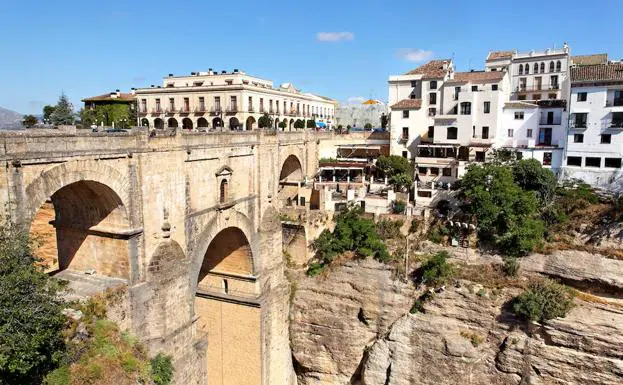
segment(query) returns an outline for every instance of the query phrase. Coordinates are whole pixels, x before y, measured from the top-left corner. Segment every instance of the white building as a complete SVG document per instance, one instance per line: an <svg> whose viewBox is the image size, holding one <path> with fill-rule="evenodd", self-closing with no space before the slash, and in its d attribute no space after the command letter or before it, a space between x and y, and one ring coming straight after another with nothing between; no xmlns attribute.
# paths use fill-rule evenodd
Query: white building
<svg viewBox="0 0 623 385"><path fill-rule="evenodd" d="M564 170L564 178L577 178L595 186L621 190L623 186L621 167L621 161L623 154L623 62L607 62L607 55L594 55L603 60L602 64L582 65L585 60L574 60L574 64L571 68L571 89L570 106L571 118L569 124Z"/></svg>
<svg viewBox="0 0 623 385"><path fill-rule="evenodd" d="M286 130L294 130L294 122L301 119L306 126L308 120L314 120L318 126L333 128L337 101L324 97L299 91L291 83L286 83L275 89L271 81L248 75L236 69L232 72L223 71L220 73L210 70L206 72L194 72L187 76L169 76L164 78L162 86L154 86L135 90L138 105L139 125L158 129L179 127L190 130L251 130L257 128L259 118L266 113L272 117L274 128L278 129L281 121L286 123Z"/></svg>
<svg viewBox="0 0 623 385"><path fill-rule="evenodd" d="M390 155L399 155L412 160L415 156L417 144L426 139L429 128L434 126L434 118L438 114L442 101L442 95L441 91L444 81L450 78L453 72L453 65L451 60L433 60L403 75L389 76L389 82L390 130L391 134Z"/></svg>

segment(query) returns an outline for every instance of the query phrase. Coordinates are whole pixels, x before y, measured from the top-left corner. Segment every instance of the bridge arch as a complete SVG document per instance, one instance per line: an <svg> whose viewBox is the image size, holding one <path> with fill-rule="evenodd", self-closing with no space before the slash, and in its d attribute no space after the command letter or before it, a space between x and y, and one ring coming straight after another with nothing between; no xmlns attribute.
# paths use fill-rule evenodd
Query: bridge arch
<svg viewBox="0 0 623 385"><path fill-rule="evenodd" d="M303 181L303 172L302 165L299 159L296 155L291 154L287 157L282 165L279 178L280 181L288 180L291 181Z"/></svg>

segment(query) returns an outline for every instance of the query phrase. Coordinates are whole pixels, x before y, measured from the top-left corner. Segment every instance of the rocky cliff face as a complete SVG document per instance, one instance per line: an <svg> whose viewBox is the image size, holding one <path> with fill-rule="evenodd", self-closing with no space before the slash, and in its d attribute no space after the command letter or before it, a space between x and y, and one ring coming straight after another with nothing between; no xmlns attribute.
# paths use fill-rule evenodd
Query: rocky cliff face
<svg viewBox="0 0 623 385"><path fill-rule="evenodd" d="M598 281L595 272L589 273L574 265L575 256L567 255L567 263L561 258L555 270L545 256L533 256L526 260L526 271L542 273L552 276L563 275L571 283L610 283L609 298L582 296L576 300L576 307L564 318L554 319L542 325L527 325L514 317L508 308L508 301L520 291L513 287L492 289L475 282L462 280L434 296L426 305L424 313L408 314L414 298L414 287L393 280L389 268L374 261L350 262L329 272L327 277L305 278L299 283L291 312L291 337L299 384L352 384L375 385L424 384L623 384L623 304L619 299L616 270L623 266L623 262L610 260L591 261L601 267L609 266L610 275Z"/></svg>

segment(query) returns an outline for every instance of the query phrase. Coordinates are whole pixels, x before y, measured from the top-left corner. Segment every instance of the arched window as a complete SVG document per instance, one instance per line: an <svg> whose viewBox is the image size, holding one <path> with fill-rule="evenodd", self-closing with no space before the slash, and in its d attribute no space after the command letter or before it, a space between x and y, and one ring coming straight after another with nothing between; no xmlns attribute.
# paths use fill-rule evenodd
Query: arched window
<svg viewBox="0 0 623 385"><path fill-rule="evenodd" d="M519 75L523 75L523 66L521 63L519 66Z"/></svg>
<svg viewBox="0 0 623 385"><path fill-rule="evenodd" d="M538 63L534 63L533 69L533 73L537 74L538 72Z"/></svg>
<svg viewBox="0 0 623 385"><path fill-rule="evenodd" d="M557 61L556 66L556 71L559 72L561 71L561 62L559 61Z"/></svg>
<svg viewBox="0 0 623 385"><path fill-rule="evenodd" d="M555 62L551 61L549 67L549 72L554 72L555 68L554 67L554 63Z"/></svg>
<svg viewBox="0 0 623 385"><path fill-rule="evenodd" d="M223 179L220 184L220 203L224 203L227 201L228 187L228 181L225 179Z"/></svg>
<svg viewBox="0 0 623 385"><path fill-rule="evenodd" d="M545 71L545 65L542 61L540 64L540 73L544 73Z"/></svg>
<svg viewBox="0 0 623 385"><path fill-rule="evenodd" d="M525 73L527 76L530 72L530 68L529 64L526 64L525 67Z"/></svg>

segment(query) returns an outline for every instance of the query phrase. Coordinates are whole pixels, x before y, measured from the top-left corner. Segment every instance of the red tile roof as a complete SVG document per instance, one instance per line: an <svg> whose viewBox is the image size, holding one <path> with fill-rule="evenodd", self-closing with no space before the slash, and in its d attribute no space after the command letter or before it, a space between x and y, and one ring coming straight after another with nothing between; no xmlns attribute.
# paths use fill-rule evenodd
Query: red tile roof
<svg viewBox="0 0 623 385"><path fill-rule="evenodd" d="M447 81L443 84L471 83L492 82L496 82L502 80L506 73L501 71L475 71L471 72L458 72L454 74L454 78Z"/></svg>
<svg viewBox="0 0 623 385"><path fill-rule="evenodd" d="M577 56L572 56L571 59L573 65L588 65L607 64L608 60L608 56L607 52L602 54L583 55Z"/></svg>
<svg viewBox="0 0 623 385"><path fill-rule="evenodd" d="M392 109L417 109L421 108L421 99L404 99L391 106Z"/></svg>
<svg viewBox="0 0 623 385"><path fill-rule="evenodd" d="M82 99L83 102L102 101L129 101L127 102L133 101L136 99L136 95L135 95L131 93L120 93L119 96L113 97L111 96L115 94L116 93L109 93L105 94L88 98Z"/></svg>
<svg viewBox="0 0 623 385"><path fill-rule="evenodd" d="M486 61L489 61L501 59L508 59L513 57L514 51L493 51L489 53L487 58Z"/></svg>
<svg viewBox="0 0 623 385"><path fill-rule="evenodd" d="M570 69L572 82L581 82L604 81L623 81L623 63L612 63L608 64L604 64L583 66L575 66Z"/></svg>
<svg viewBox="0 0 623 385"><path fill-rule="evenodd" d="M443 78L447 74L451 60L449 59L441 59L439 60L433 60L413 70L406 73L405 75L423 75L424 78Z"/></svg>

